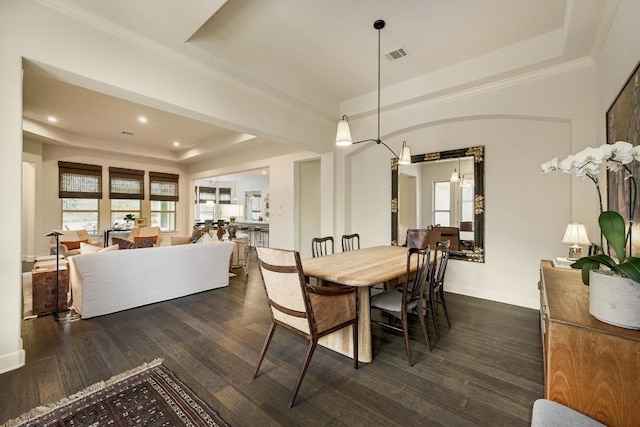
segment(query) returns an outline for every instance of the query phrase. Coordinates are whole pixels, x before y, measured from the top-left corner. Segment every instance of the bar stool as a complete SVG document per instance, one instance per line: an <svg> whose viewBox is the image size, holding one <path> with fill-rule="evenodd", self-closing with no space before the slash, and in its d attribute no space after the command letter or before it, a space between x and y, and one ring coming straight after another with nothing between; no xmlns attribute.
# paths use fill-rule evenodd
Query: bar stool
<svg viewBox="0 0 640 427"><path fill-rule="evenodd" d="M261 236L262 246L267 247L269 247L269 228L267 227L265 227L261 229Z"/></svg>
<svg viewBox="0 0 640 427"><path fill-rule="evenodd" d="M253 226L247 226L247 232L249 236L249 246L253 247L257 246L255 244L255 227Z"/></svg>
<svg viewBox="0 0 640 427"><path fill-rule="evenodd" d="M256 243L255 241L256 247L260 246L261 248L263 245L262 234L263 228L258 226L259 227L255 227L255 237Z"/></svg>

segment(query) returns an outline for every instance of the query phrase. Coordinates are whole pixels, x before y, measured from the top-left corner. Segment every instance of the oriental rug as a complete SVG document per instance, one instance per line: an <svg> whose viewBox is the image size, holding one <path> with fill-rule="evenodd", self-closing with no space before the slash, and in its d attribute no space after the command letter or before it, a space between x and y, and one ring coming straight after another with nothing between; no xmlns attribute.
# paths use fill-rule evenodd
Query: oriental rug
<svg viewBox="0 0 640 427"><path fill-rule="evenodd" d="M36 408L4 425L8 427L37 426L101 426L105 425L124 426L215 426L228 427L227 423L211 408L162 364L162 358L156 360L92 386L55 404Z"/></svg>

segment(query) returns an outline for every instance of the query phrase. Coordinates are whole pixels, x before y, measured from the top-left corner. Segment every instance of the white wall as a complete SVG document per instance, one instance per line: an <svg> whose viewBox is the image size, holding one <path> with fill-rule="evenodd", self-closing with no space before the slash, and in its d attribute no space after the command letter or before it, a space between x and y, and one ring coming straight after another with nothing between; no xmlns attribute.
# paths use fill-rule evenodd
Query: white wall
<svg viewBox="0 0 640 427"><path fill-rule="evenodd" d="M450 264L447 284L449 291L530 307L538 307L538 268L540 260L564 255L566 248L560 241L567 223L578 218L594 231L597 213L595 191L588 183L574 182L567 176L556 174L545 175L540 170L540 163L553 157L566 155L594 142L593 125L595 121L595 73L594 66L580 66L573 71L529 80L436 103L405 107L400 111L391 111L382 119L383 129L393 129L393 133L386 140L396 151L405 139L415 154L454 149L479 145L485 145L485 240L486 262L482 264L454 261ZM369 231L362 238L364 246L389 243L390 199L390 180L389 151L373 145L345 157L353 172L346 181L351 187L350 221Z"/></svg>

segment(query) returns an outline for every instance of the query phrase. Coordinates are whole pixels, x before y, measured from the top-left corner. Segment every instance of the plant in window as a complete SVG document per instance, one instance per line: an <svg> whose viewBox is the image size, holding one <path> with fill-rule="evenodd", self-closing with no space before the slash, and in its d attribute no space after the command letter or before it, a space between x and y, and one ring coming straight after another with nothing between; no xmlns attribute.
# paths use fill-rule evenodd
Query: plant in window
<svg viewBox="0 0 640 427"><path fill-rule="evenodd" d="M134 220L135 219L133 214L126 214L124 218L124 219L129 226Z"/></svg>

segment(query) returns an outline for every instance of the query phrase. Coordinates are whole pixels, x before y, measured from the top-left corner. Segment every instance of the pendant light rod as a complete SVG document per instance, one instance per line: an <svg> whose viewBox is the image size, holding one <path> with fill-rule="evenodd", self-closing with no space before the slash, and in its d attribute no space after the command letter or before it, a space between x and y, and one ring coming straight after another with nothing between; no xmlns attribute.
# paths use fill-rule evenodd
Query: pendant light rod
<svg viewBox="0 0 640 427"><path fill-rule="evenodd" d="M406 141L403 141L403 145L399 156L385 143L380 139L380 122L381 100L381 32L380 30L384 28L386 24L384 20L380 19L374 22L373 26L378 32L377 84L377 139L368 139L352 142L347 116L343 115L341 120L338 125L338 129L336 139L336 145L342 146L367 142L373 142L384 145L393 155L395 158L399 159L399 164L407 164L411 163L411 159L410 148L406 145Z"/></svg>

